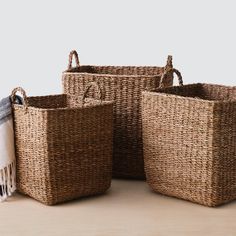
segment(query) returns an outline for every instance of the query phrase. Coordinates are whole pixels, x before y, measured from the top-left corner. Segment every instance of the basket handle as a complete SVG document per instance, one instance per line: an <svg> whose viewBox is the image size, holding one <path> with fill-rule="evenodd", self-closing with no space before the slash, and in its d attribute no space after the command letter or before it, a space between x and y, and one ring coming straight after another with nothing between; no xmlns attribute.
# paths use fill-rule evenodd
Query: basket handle
<svg viewBox="0 0 236 236"><path fill-rule="evenodd" d="M96 82L92 82L88 84L84 91L82 98L82 104L83 106L85 102L85 98L86 98L88 93L91 88L94 88L96 92L95 91L96 96L97 94L98 100L102 101L102 95L101 90L99 86Z"/></svg>
<svg viewBox="0 0 236 236"><path fill-rule="evenodd" d="M173 67L173 61L171 60L173 60L171 55L168 55L166 64L165 69L172 69Z"/></svg>
<svg viewBox="0 0 236 236"><path fill-rule="evenodd" d="M69 55L68 70L71 69L72 69L72 65L73 57L75 58L76 66L77 67L81 66L80 65L78 54L76 50L72 50Z"/></svg>
<svg viewBox="0 0 236 236"><path fill-rule="evenodd" d="M159 88L163 88L164 86L164 81L166 77L168 74L169 73L175 73L177 75L179 83L179 86L183 86L183 81L181 73L176 69L174 68L170 68L172 69L165 70L163 74L162 75L161 80L160 78L160 83Z"/></svg>
<svg viewBox="0 0 236 236"><path fill-rule="evenodd" d="M22 95L23 99L23 106L25 110L27 109L29 104L28 105L28 101L25 90L23 88L19 87L18 87L14 89L13 90L11 94L11 99L12 103L14 103L16 98L16 93L18 92Z"/></svg>

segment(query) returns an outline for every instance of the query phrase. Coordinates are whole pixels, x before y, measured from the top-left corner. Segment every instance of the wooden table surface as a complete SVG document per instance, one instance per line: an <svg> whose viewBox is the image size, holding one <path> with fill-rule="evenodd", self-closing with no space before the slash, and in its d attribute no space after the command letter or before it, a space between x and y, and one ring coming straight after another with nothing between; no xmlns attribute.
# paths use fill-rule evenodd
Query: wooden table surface
<svg viewBox="0 0 236 236"><path fill-rule="evenodd" d="M195 204L185 201L153 193L144 181L135 181L113 180L112 187L107 194L97 197L86 198L55 206L46 206L34 200L22 195L16 194L6 202L0 204L0 236L75 236L143 236L190 236L194 235L207 236L236 236L236 201L217 208L210 208Z"/></svg>

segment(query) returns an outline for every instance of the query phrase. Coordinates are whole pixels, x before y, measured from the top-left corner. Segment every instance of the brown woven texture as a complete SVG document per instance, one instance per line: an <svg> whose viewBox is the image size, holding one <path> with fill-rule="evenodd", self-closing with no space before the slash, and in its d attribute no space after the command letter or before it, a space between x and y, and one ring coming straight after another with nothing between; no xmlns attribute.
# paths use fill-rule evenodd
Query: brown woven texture
<svg viewBox="0 0 236 236"><path fill-rule="evenodd" d="M113 111L112 102L107 102L91 99L86 99L86 94L80 99L72 99L67 95L60 95L32 97L26 97L24 90L20 88L16 88L12 93L12 101L15 101L15 94L20 91L23 95L23 105L13 104L17 169L17 187L18 191L31 197L47 205L51 205L84 196L94 195L103 193L110 187L112 170L112 161ZM91 86L97 86L91 83L85 92L87 93Z"/></svg>
<svg viewBox="0 0 236 236"><path fill-rule="evenodd" d="M168 56L166 67L157 67L113 66L80 66L77 51L71 51L69 58L68 70L63 73L63 83L64 93L72 95L81 95L84 88L89 82L96 81L102 89L105 100L111 100L115 101L114 106L114 142L113 165L113 176L115 177L144 179L145 175L144 172L141 123L141 112L140 110L141 90L152 90L158 88L159 86L160 79L163 73L173 67L172 62L172 57ZM164 82L164 86L171 86L173 82L173 73L170 71L165 78ZM75 56L76 67L72 67L72 57Z"/></svg>
<svg viewBox="0 0 236 236"><path fill-rule="evenodd" d="M231 87L207 84L192 84L190 85L178 86L167 88L158 89L157 92L143 92L142 99L143 134L144 150L144 157L147 182L154 191L167 195L177 197L208 206L216 206L230 201L236 199L236 91L236 87Z"/></svg>

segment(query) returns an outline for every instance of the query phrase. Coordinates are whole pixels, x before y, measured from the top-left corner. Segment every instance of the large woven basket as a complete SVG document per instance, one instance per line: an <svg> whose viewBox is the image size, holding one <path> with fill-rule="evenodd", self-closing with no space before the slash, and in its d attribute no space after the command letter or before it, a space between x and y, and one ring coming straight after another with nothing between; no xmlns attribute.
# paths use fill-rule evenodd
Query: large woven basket
<svg viewBox="0 0 236 236"><path fill-rule="evenodd" d="M236 199L236 87L230 87L217 85L203 84L192 84L188 85L157 89L157 92L143 92L142 108L143 128L144 156L146 174L147 180L150 186L154 191L171 196L177 197L208 206L216 206L230 201Z"/></svg>
<svg viewBox="0 0 236 236"><path fill-rule="evenodd" d="M112 165L113 108L111 102L98 101L93 99L85 99L86 91L82 99L72 99L67 95L62 95L35 97L26 97L24 90L17 88L12 92L12 100L14 101L16 92L21 92L23 96L23 105L13 104L14 116L15 136L17 167L17 187L18 191L31 197L47 205L51 205L84 196L100 194L106 191L110 186L111 181ZM74 102L80 100L80 103Z"/></svg>
<svg viewBox="0 0 236 236"><path fill-rule="evenodd" d="M140 103L142 90L152 90L158 88L161 76L167 70L172 69L172 57L169 56L165 67L146 67L124 66L80 66L77 51L72 51L69 56L69 62L68 69L63 74L63 81L64 93L72 95L81 95L88 82L95 81L99 84L103 92L105 100L114 100L114 142L113 165L113 177L134 178L142 179L145 177L144 172L142 138L141 126ZM167 86L171 86L173 81L173 73L170 71L165 78L164 85ZM76 67L72 67L72 57L75 55Z"/></svg>

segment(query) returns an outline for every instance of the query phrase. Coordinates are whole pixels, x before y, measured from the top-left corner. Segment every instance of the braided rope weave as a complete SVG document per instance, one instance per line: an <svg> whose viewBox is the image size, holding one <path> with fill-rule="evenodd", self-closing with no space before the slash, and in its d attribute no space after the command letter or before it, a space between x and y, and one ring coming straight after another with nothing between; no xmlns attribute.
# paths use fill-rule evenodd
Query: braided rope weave
<svg viewBox="0 0 236 236"><path fill-rule="evenodd" d="M68 70L72 68L73 56L75 59L76 67L79 67L80 65L78 55L78 53L74 50L70 52L69 57Z"/></svg>

